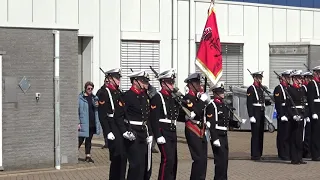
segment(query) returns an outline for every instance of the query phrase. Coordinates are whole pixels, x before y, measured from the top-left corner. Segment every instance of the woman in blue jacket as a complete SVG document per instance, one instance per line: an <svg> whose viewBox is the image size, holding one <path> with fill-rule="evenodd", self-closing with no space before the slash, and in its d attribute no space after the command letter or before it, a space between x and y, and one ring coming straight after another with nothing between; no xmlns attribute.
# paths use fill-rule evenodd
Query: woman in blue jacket
<svg viewBox="0 0 320 180"><path fill-rule="evenodd" d="M88 81L89 82L86 82L84 87L85 91L80 93L79 96L79 108L78 106L79 122L80 120L78 127L79 144L78 149L83 143L85 139L85 152L86 156L85 161L90 163L94 163L94 162L91 157L90 153L91 149L91 143L93 135L95 134L99 135L100 133L100 129L98 113L98 97L96 96L92 93L94 86L92 82Z"/></svg>

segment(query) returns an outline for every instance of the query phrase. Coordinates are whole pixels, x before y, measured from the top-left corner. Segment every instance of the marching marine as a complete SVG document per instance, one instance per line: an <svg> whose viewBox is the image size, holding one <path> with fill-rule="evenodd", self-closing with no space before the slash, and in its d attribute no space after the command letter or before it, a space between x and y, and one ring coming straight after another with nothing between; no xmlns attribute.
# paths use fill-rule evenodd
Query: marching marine
<svg viewBox="0 0 320 180"><path fill-rule="evenodd" d="M150 103L151 105L150 120L154 135L160 151L161 153L161 162L158 176L158 180L175 180L177 171L177 140L176 125L176 121L179 115L179 109L180 107L172 95L174 89L175 79L175 70L168 70L163 72L158 75L158 79L160 83L162 89L151 99Z"/></svg>
<svg viewBox="0 0 320 180"><path fill-rule="evenodd" d="M264 88L262 84L263 72L264 71L260 71L252 73L251 74L254 80L254 82L247 90L247 110L251 124L251 159L254 160L261 160L261 159L263 152L264 127L265 121L265 105L270 105L270 102L266 101L265 102Z"/></svg>
<svg viewBox="0 0 320 180"><path fill-rule="evenodd" d="M301 79L302 71L298 70L291 73L292 83L292 85L288 87L288 92L291 99L288 103L289 115L289 120L291 124L290 134L291 140L291 150L290 148L291 156L291 164L295 164L297 165L302 164L306 164L307 163L303 161L303 127L304 109L305 103L304 99L305 93L301 86Z"/></svg>
<svg viewBox="0 0 320 180"><path fill-rule="evenodd" d="M320 81L320 66L316 66L313 70L314 79L309 83L307 87L308 91L307 96L310 113L312 118L311 119L311 143L310 141L311 148L310 146L311 153L311 157L313 161L320 161L320 139L319 141L320 133L320 123L319 119L320 111L320 95L319 91Z"/></svg>
<svg viewBox="0 0 320 180"><path fill-rule="evenodd" d="M210 132L211 136L211 140L212 150L214 154L215 171L215 175L214 180L227 180L228 178L227 173L228 169L228 165L229 149L227 132L229 127L239 128L239 122L235 121L229 117L229 113L230 109L224 102L224 94L225 90L223 80L212 87L212 90L214 94L214 99L207 107L208 112L206 112L206 117L209 122L211 122ZM208 110L211 109L213 110Z"/></svg>
<svg viewBox="0 0 320 180"><path fill-rule="evenodd" d="M204 121L204 110L207 105L210 101L210 98L208 94L204 93L200 84L201 75L198 73L193 73L186 78L184 82L186 83L189 90L188 93L184 96L184 100L188 108L191 112L191 117L185 116L185 134L188 145L191 155L193 161L191 171L190 180L205 180L206 176L207 164L207 139L205 135L205 130L207 126L210 126L210 124Z"/></svg>
<svg viewBox="0 0 320 180"><path fill-rule="evenodd" d="M99 98L99 117L103 122L101 124L106 135L108 140L111 164L110 165L109 180L124 180L126 171L126 162L124 146L124 142L122 134L126 133L126 128L124 125L124 103L121 97L121 93L119 89L120 81L121 76L120 69L112 69L106 72L105 73L105 85L98 90L97 94Z"/></svg>
<svg viewBox="0 0 320 180"><path fill-rule="evenodd" d="M288 108L287 104L288 98L286 92L290 82L290 75L292 71L293 70L287 70L281 73L281 77L279 77L280 84L275 88L273 96L274 96L275 102L275 106L277 114L277 138L276 142L278 151L278 157L283 160L290 160L290 123L288 120Z"/></svg>
<svg viewBox="0 0 320 180"><path fill-rule="evenodd" d="M313 76L312 72L305 72L302 74L303 78L302 86L305 92L305 105L304 126L304 130L303 149L303 158L310 158L311 156L310 148L311 144L311 126L310 119L312 116L310 112L309 107L307 100L307 94L308 90L307 88L308 84L312 81L313 77Z"/></svg>
<svg viewBox="0 0 320 180"><path fill-rule="evenodd" d="M127 156L129 163L129 168L127 178L127 180L146 180L150 179L151 173L151 147L153 138L150 124L149 120L150 112L150 104L148 96L146 92L149 86L149 74L144 71L140 71L138 72L134 72L128 76L132 84L131 88L125 93L124 97L125 105L127 113L124 121L126 125L132 133L128 133L128 136L125 144L127 152Z"/></svg>

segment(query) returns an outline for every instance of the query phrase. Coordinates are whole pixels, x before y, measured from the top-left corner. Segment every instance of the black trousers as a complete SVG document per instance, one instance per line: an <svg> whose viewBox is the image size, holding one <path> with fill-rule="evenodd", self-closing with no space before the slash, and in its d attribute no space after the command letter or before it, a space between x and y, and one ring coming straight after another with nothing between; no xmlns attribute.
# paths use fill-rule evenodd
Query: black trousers
<svg viewBox="0 0 320 180"><path fill-rule="evenodd" d="M309 158L311 155L311 124L310 122L306 122L306 124L304 128L305 134L304 140L303 143L303 157L305 158Z"/></svg>
<svg viewBox="0 0 320 180"><path fill-rule="evenodd" d="M265 120L265 116L264 111L255 111L254 114L255 112L254 116L256 120L256 123L251 123L251 157L255 158L259 158L262 156L263 152L264 131Z"/></svg>
<svg viewBox="0 0 320 180"><path fill-rule="evenodd" d="M196 135L196 134L187 128L185 128L185 134L190 153L193 161L192 166L190 178L190 180L205 180L206 176L207 164L207 141L205 135L201 138Z"/></svg>
<svg viewBox="0 0 320 180"><path fill-rule="evenodd" d="M91 142L94 134L95 132L95 128L90 128L89 131L89 137L79 137L78 140L79 141L78 145L78 149L80 148L84 141L85 141L85 154L90 154L91 150L91 146L92 146Z"/></svg>
<svg viewBox="0 0 320 180"><path fill-rule="evenodd" d="M211 141L211 144L214 155L215 171L215 173L214 180L227 180L228 178L227 174L228 168L229 149L228 143L228 139L227 135L219 135L220 147L217 147L213 145L213 141Z"/></svg>
<svg viewBox="0 0 320 180"><path fill-rule="evenodd" d="M166 143L161 145L159 143L158 146L161 153L161 160L158 177L158 180L174 180L176 179L177 167L177 142L176 140L172 140L168 138L165 137L166 141Z"/></svg>
<svg viewBox="0 0 320 180"><path fill-rule="evenodd" d="M126 170L126 166L127 162L124 144L124 139L121 134L120 131L115 128L113 128L113 132L115 136L115 140L108 140L109 148L110 159L111 163L110 165L109 180L124 180L125 178Z"/></svg>
<svg viewBox="0 0 320 180"><path fill-rule="evenodd" d="M146 180L150 179L151 175L151 168L149 172L147 169L148 161L148 151L147 146L146 139L142 139L138 138L134 141L124 140L127 154L127 156L129 163L129 167L127 176L127 180Z"/></svg>
<svg viewBox="0 0 320 180"><path fill-rule="evenodd" d="M311 119L311 156L313 160L315 160L320 158L320 119Z"/></svg>
<svg viewBox="0 0 320 180"><path fill-rule="evenodd" d="M106 147L108 145L108 141L107 137L108 133L106 133L106 128L105 127L107 122L101 118L100 120L99 118L100 122L103 132L103 134L105 145Z"/></svg>
<svg viewBox="0 0 320 180"><path fill-rule="evenodd" d="M302 161L303 147L303 121L296 121L292 119L288 120L291 121L291 147L290 145L291 153L291 161L296 163Z"/></svg>
<svg viewBox="0 0 320 180"><path fill-rule="evenodd" d="M279 117L277 120L277 141L278 157L282 159L289 160L290 158L290 122L288 121L281 121L281 120Z"/></svg>

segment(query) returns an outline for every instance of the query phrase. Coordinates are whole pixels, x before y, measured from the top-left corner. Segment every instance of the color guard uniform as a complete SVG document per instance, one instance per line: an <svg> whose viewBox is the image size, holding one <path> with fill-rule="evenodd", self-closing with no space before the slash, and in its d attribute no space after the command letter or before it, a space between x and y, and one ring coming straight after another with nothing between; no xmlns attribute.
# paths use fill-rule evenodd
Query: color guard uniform
<svg viewBox="0 0 320 180"><path fill-rule="evenodd" d="M308 89L306 88L311 80L312 82L313 76L312 72L306 72L302 74L303 78L304 78L302 87L306 96L304 98L305 104L304 123L304 130L303 149L303 158L310 158L311 156L311 127L310 118L312 118L307 100Z"/></svg>

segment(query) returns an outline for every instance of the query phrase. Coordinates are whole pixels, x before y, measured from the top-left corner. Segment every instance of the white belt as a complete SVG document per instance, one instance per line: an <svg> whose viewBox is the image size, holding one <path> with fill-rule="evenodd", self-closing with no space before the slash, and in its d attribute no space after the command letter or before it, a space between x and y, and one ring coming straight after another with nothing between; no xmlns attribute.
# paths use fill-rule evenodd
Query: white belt
<svg viewBox="0 0 320 180"><path fill-rule="evenodd" d="M314 99L314 102L320 102L320 99Z"/></svg>
<svg viewBox="0 0 320 180"><path fill-rule="evenodd" d="M253 106L260 106L260 107L265 105L263 104L257 103L253 103Z"/></svg>
<svg viewBox="0 0 320 180"><path fill-rule="evenodd" d="M291 108L303 109L305 107L301 106L294 106Z"/></svg>
<svg viewBox="0 0 320 180"><path fill-rule="evenodd" d="M143 124L143 122L141 121L131 121L130 119L130 124L135 125L137 125L142 126ZM125 119L124 121L125 123L129 123L129 121Z"/></svg>
<svg viewBox="0 0 320 180"><path fill-rule="evenodd" d="M171 124L173 122L176 126L176 120L164 119L159 119L159 122Z"/></svg>
<svg viewBox="0 0 320 180"><path fill-rule="evenodd" d="M216 125L215 128L219 130L222 130L227 131L227 127L221 126Z"/></svg>
<svg viewBox="0 0 320 180"><path fill-rule="evenodd" d="M107 114L108 117L114 117L114 114Z"/></svg>
<svg viewBox="0 0 320 180"><path fill-rule="evenodd" d="M280 105L285 106L286 106L286 103L283 103Z"/></svg>

